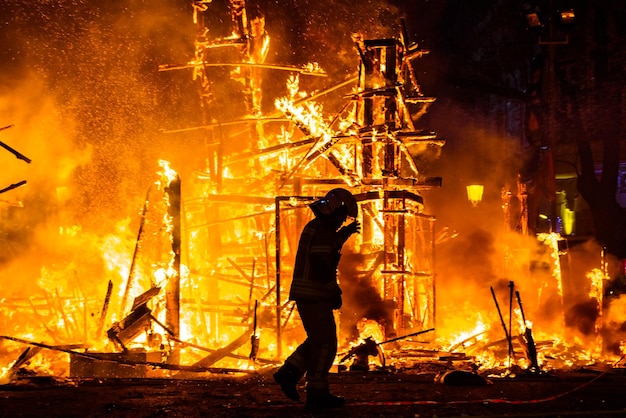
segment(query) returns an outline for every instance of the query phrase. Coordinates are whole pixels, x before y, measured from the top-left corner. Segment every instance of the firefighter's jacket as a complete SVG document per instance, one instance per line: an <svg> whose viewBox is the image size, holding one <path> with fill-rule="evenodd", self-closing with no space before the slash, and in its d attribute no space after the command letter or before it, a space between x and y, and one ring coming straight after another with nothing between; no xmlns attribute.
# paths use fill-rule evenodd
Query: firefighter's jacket
<svg viewBox="0 0 626 418"><path fill-rule="evenodd" d="M341 247L347 238L336 231L328 220L323 217L316 217L307 224L301 234L295 260L294 273L289 296L289 300L301 301L331 302L341 296L342 292L337 282L337 268L339 263Z"/></svg>

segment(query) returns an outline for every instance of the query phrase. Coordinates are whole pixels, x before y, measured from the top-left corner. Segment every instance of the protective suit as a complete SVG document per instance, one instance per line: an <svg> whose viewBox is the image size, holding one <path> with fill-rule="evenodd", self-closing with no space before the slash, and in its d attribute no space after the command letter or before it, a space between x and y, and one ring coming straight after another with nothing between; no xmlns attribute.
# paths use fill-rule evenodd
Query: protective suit
<svg viewBox="0 0 626 418"><path fill-rule="evenodd" d="M337 269L341 254L341 247L351 235L359 231L360 226L356 218L358 214L358 206L354 197L349 191L340 188L331 190L324 198L309 205L316 216L304 228L301 234L295 260L294 273L289 298L295 302L307 336L306 340L286 359L284 364L274 375L275 380L280 384L283 391L290 399L299 400L300 396L296 387L297 382L306 374L307 396L306 406L313 408L325 408L341 406L345 402L343 398L330 394L328 382L328 374L337 352L337 333L333 310L341 308L342 303L341 290L337 282ZM346 226L340 227L349 216L355 220Z"/></svg>

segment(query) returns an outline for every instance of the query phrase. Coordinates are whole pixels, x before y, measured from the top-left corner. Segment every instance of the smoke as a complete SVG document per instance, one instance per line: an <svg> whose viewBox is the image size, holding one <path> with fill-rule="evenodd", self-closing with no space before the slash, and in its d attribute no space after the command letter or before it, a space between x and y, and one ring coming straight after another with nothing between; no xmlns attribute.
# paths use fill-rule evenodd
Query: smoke
<svg viewBox="0 0 626 418"><path fill-rule="evenodd" d="M159 64L185 64L193 55L194 29L189 2L118 0L103 2L87 0L50 0L34 2L5 1L0 12L0 126L15 126L0 132L0 139L33 160L29 165L0 148L4 186L27 179L27 185L0 195L1 250L2 292L36 293L35 288L79 289L102 298L106 271L114 265L121 270L129 265L146 189L154 182L158 159L169 159L185 181L193 171L203 167L206 150L202 133L164 134L162 129L198 126L204 122L198 106L197 89L188 71L158 73ZM527 317L537 323L536 329L554 329L565 322L585 335L590 332L595 313L587 301L584 272L598 264L598 247L579 248L579 253L588 254L573 269L565 306L550 274L550 259L543 246L524 237L513 238L505 231L519 220L513 216L511 225L505 225L501 196L504 185L514 189L523 154L504 133L496 133L488 112L484 118L476 116L489 105L453 94L454 86L442 84L424 92L440 97L417 127L436 130L441 138L449 140L438 159L421 166L424 175L442 176L443 188L424 192L425 212L436 215L438 228L449 227L453 234L436 245L438 333L448 335L473 329L477 322L500 325L490 290L492 286L503 311L508 315L511 280L524 299ZM351 33L360 32L365 39L398 37L404 11L386 1L295 1L274 2L258 0L249 7L265 14L271 45L267 62L297 66L317 61L330 77L302 78L302 91L316 91L356 74L358 55L352 46ZM368 277L356 272L364 261L354 254L343 255L345 310L354 317L344 317L345 332L352 332L360 316L390 322L390 311ZM416 65L419 81L444 80L446 58L432 46L433 53ZM264 72L264 111L272 110L275 97L285 95L286 72ZM215 36L229 35L230 22L225 2L216 0L207 6L214 8ZM410 33L427 32L437 17L413 14L407 22ZM485 186L483 201L475 208L468 202L465 185L478 182ZM125 257L106 265L101 254L111 246ZM337 93L324 104L328 113L346 99ZM233 107L233 96L224 95L223 102Z"/></svg>
<svg viewBox="0 0 626 418"><path fill-rule="evenodd" d="M43 84L37 79L26 78L0 98L0 115L13 126L2 132L1 140L31 160L29 164L15 158L6 151L0 157L4 167L3 176L4 184L26 181L26 185L4 193L0 205L0 216L2 220L2 230L3 262L12 262L31 252L33 246L40 250L47 247L45 233L56 228L58 233L59 221L63 218L62 207L73 199L70 183L74 171L86 165L91 161L92 149L89 145L75 146L71 141L76 132L76 126L72 118L61 118L62 109L53 97L42 94ZM50 249L54 248L57 242L50 242Z"/></svg>
<svg viewBox="0 0 626 418"><path fill-rule="evenodd" d="M605 318L603 318L602 327L603 348L608 352L618 356L623 355L623 342L626 337L626 322L624 319L624 311L626 308L626 295L623 294L613 297L606 301L606 307Z"/></svg>
<svg viewBox="0 0 626 418"><path fill-rule="evenodd" d="M0 282L0 288L8 293L36 294L40 288L50 290L54 278L59 279L55 287L71 293L77 289L75 274L88 296L97 288L99 298L106 283L103 253L107 248L107 236L117 234L120 240L132 243L146 190L157 179L158 159L170 159L184 172L182 161L193 161L195 137L164 136L161 129L188 124L197 119L196 112L190 111L196 103L190 75L158 73L158 64L185 62L191 49L190 7L167 2L116 1L96 4L89 1L57 0L31 3L5 1L0 14L3 29L0 35L0 126L13 126L0 132L0 140L31 159L29 165L2 149L0 157L4 167L2 181L4 186L26 180L26 186L5 192L0 198L0 216L3 277L14 278ZM118 262L129 265L133 247L120 245L127 258Z"/></svg>
<svg viewBox="0 0 626 418"><path fill-rule="evenodd" d="M436 246L437 298L437 332L445 340L472 329L478 324L485 324L478 331L488 328L504 339L500 315L501 313L508 328L509 315L513 315L512 324L517 332L521 320L515 295L511 290L520 292L526 318L532 322L535 332L541 335L574 335L584 340L595 335L597 318L600 314L596 298L590 299L590 280L586 275L593 269L601 266L601 248L592 241L579 243L571 248L559 248L562 283L554 276L555 260L550 246L535 239L532 233L525 236L519 232L524 220L520 216L517 194L517 174L522 170L524 149L505 136L499 135L490 126L489 111L485 114L476 112L474 107L446 95L430 108L427 119L448 142L443 148L440 158L428 167L429 173L443 177L443 188L425 193L425 212L436 215L439 232L448 229ZM474 207L468 200L465 187L470 184L482 184L484 188L483 200ZM507 190L512 196L508 214L504 209L503 194ZM491 293L490 288L494 289L495 298Z"/></svg>
<svg viewBox="0 0 626 418"><path fill-rule="evenodd" d="M380 261L381 254L364 255L356 252L351 248L346 248L343 252L339 266L339 277L343 294L343 304L340 323L340 334L347 343L357 340L359 336L357 325L361 319L367 319L377 321L385 330L387 337L392 337L393 315L393 306L383 300L380 290L375 284L375 278L371 275Z"/></svg>
<svg viewBox="0 0 626 418"><path fill-rule="evenodd" d="M302 91L312 92L322 90L351 77L357 74L359 56L351 37L353 33L360 33L367 39L399 37L401 33L401 24L404 13L396 6L387 1L362 1L357 4L347 0L337 0L310 1L288 0L281 3L280 7L276 7L272 2L257 1L266 17L266 28L272 40L267 62L280 63L299 67L313 62L318 63L329 77L302 77L300 81ZM289 73L279 72L265 72L264 83L268 91L282 96L286 95L285 83ZM323 97L326 113L337 111L345 102L344 98L340 94ZM264 99L266 111L272 109L274 98L269 95Z"/></svg>
<svg viewBox="0 0 626 418"><path fill-rule="evenodd" d="M4 279L0 283L2 293L16 297L49 296L53 291L60 297L81 295L89 299L92 313L99 309L109 278L119 290L128 271L147 188L156 180L159 159L167 159L185 182L193 171L205 168L206 138L200 130L168 135L163 130L203 125L204 121L199 105L198 90L189 70L158 72L160 64L185 64L193 55L193 43L197 35L190 3L170 0L93 2L88 0L52 0L29 2L8 0L0 10L0 126L14 125L0 133L0 139L33 160L29 165L0 149L4 169L2 181L5 186L26 179L27 185L7 192L0 197L1 251L0 266ZM399 10L382 2L365 2L357 7L349 2L281 2L259 2L248 6L265 14L272 42L268 62L297 66L317 61L331 76L302 87L310 91L326 87L356 71L357 55L352 47L350 34L361 30L366 36L381 37L399 33ZM225 1L216 0L208 5L215 10L210 36L229 36L231 24ZM266 111L273 109L274 98L283 95L286 73L265 72Z"/></svg>

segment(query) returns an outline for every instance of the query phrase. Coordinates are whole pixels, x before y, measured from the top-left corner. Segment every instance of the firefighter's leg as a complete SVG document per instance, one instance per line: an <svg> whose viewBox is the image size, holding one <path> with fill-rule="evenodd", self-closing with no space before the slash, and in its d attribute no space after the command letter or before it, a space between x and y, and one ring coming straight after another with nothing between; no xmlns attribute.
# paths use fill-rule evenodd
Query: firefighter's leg
<svg viewBox="0 0 626 418"><path fill-rule="evenodd" d="M308 357L310 343L308 337L285 361L283 365L279 369L273 376L276 382L279 383L284 394L289 398L296 401L300 401L300 396L297 390L297 384L304 375L306 371L306 366Z"/></svg>
<svg viewBox="0 0 626 418"><path fill-rule="evenodd" d="M328 376L337 352L337 341L336 326L332 308L324 304L299 304L298 307L304 327L307 333L309 346L306 371L307 391L307 406L314 408L322 407L324 408L342 406L345 399L330 394L328 382Z"/></svg>

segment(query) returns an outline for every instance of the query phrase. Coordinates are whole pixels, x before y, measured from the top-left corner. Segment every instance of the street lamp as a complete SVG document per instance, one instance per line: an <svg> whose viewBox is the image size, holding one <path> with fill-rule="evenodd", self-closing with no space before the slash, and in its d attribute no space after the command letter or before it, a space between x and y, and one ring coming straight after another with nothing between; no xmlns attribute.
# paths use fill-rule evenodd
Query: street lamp
<svg viewBox="0 0 626 418"><path fill-rule="evenodd" d="M482 200L483 193L484 189L484 186L479 184L474 184L466 186L468 199L471 202L473 207L476 207Z"/></svg>
<svg viewBox="0 0 626 418"><path fill-rule="evenodd" d="M569 29L571 25L573 25L575 21L575 13L573 9L569 9L567 10L559 11L560 23L564 30L565 29Z"/></svg>

